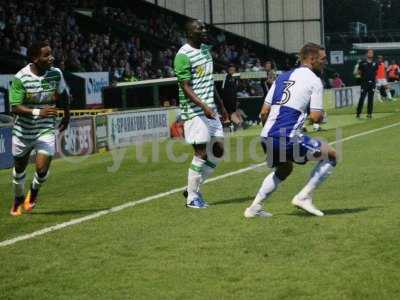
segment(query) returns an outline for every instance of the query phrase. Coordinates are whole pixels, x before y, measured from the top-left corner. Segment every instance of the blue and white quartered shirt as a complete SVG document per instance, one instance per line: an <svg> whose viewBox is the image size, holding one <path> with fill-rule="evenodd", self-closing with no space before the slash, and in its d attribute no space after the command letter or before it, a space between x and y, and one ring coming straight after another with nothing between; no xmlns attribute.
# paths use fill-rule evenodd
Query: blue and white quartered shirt
<svg viewBox="0 0 400 300"><path fill-rule="evenodd" d="M304 66L292 70L281 74L274 83L268 93L264 102L271 106L270 112L267 120L261 133L261 137L281 137L292 138L301 135L301 131L307 115L308 106L311 111L323 111L323 85L321 80L312 70Z"/></svg>

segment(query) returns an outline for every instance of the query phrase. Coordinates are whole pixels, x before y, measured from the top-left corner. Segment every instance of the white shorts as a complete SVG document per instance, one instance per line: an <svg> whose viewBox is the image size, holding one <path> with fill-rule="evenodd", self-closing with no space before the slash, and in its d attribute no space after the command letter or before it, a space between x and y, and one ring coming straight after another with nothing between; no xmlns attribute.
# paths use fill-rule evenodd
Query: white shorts
<svg viewBox="0 0 400 300"><path fill-rule="evenodd" d="M186 142L190 144L205 144L211 141L211 138L215 137L222 138L224 137L222 124L219 119L209 119L203 115L201 116L197 116L189 120L185 121L184 126L184 133Z"/></svg>
<svg viewBox="0 0 400 300"><path fill-rule="evenodd" d="M41 136L37 139L32 140L22 139L16 136L12 136L12 155L15 157L23 157L29 153L34 150L39 153L49 156L54 156L55 152L55 134L46 134Z"/></svg>
<svg viewBox="0 0 400 300"><path fill-rule="evenodd" d="M386 79L377 79L376 81L376 85L377 87L386 86L388 83Z"/></svg>

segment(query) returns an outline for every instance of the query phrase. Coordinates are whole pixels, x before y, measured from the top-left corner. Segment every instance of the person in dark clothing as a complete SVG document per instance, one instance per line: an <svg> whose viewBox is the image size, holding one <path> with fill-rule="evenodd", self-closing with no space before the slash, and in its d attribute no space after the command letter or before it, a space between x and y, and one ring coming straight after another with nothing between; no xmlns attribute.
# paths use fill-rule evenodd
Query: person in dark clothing
<svg viewBox="0 0 400 300"><path fill-rule="evenodd" d="M378 68L378 63L374 59L374 53L372 49L368 49L367 54L367 59L360 62L358 70L360 75L361 83L361 93L359 101L357 108L356 117L360 119L360 115L362 112L363 106L366 95L368 95L367 118L372 118L373 107L374 93L376 82L376 75Z"/></svg>
<svg viewBox="0 0 400 300"><path fill-rule="evenodd" d="M224 105L229 115L230 115L236 111L237 107L237 99L238 83L236 79L232 76L236 73L236 69L234 65L230 65L228 68L227 73L223 82L222 87L222 97Z"/></svg>
<svg viewBox="0 0 400 300"><path fill-rule="evenodd" d="M238 79L234 78L234 74L236 73L236 69L234 65L230 65L228 68L227 73L223 82L222 87L222 97L224 105L229 115L229 119L230 123L233 127L231 129L235 130L239 128L243 128L244 122L242 116L238 110L239 103L238 102L237 95L239 88L239 84Z"/></svg>
<svg viewBox="0 0 400 300"><path fill-rule="evenodd" d="M264 99L272 85L275 80L277 76L277 72L275 66L275 65L272 61L268 60L267 60L264 65L264 70L266 73L266 78L261 80L261 85L263 89L264 95Z"/></svg>

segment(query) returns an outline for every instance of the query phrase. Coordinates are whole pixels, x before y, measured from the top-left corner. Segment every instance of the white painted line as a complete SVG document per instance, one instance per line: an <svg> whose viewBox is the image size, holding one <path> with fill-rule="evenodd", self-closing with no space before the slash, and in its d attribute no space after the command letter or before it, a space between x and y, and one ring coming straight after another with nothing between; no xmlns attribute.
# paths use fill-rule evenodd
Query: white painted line
<svg viewBox="0 0 400 300"><path fill-rule="evenodd" d="M364 132L357 134L341 139L341 140L330 143L331 145L335 144L339 142L342 142L356 138L367 135L377 132L394 127L400 125L400 121L399 123L396 123L382 127Z"/></svg>
<svg viewBox="0 0 400 300"><path fill-rule="evenodd" d="M157 199L179 192L184 191L186 187L176 188L166 192L147 197L137 201L132 201L112 208L88 215L84 217L75 219L59 224L42 229L29 234L27 234L14 238L0 242L0 247L4 247L15 244L20 241L26 240L68 227L75 225L113 213L141 204L143 204L151 201ZM205 183L209 183L253 170L257 168L265 165L265 163L261 163L244 168L231 172L206 180ZM330 143L332 145L337 143L346 141L370 134L394 127L400 125L400 122L390 125L353 135Z"/></svg>

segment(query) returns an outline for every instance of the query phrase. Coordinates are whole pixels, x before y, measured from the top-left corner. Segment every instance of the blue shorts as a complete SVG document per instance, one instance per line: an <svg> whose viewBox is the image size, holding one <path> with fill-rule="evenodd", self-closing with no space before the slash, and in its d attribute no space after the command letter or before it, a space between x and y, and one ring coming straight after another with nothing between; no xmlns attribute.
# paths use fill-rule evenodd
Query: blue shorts
<svg viewBox="0 0 400 300"><path fill-rule="evenodd" d="M261 144L267 156L267 164L269 168L276 167L282 163L289 162L293 162L299 164L304 164L308 161L308 157L312 155L316 157L321 155L321 147L322 143L318 140L305 135L291 138L285 137L262 137Z"/></svg>

